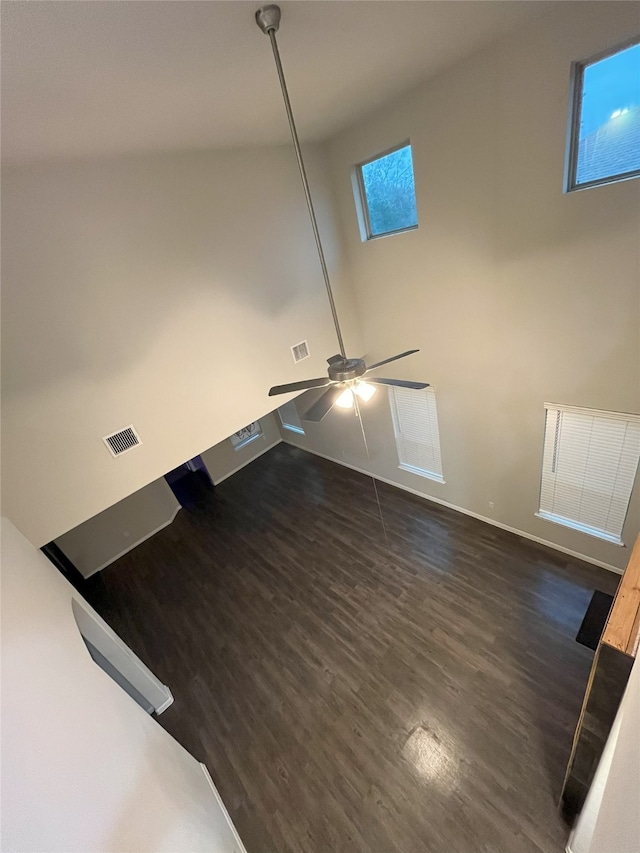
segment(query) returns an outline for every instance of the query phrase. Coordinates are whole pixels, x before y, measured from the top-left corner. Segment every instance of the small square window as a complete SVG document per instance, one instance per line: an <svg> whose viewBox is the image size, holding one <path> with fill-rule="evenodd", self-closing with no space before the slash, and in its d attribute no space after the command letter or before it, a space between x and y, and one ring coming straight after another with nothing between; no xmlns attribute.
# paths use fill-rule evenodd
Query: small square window
<svg viewBox="0 0 640 853"><path fill-rule="evenodd" d="M262 435L262 429L259 421L252 422L252 423L230 436L230 441L235 450L237 451L257 439Z"/></svg>
<svg viewBox="0 0 640 853"><path fill-rule="evenodd" d="M359 215L363 241L416 228L418 224L411 145L404 142L400 147L356 166L357 190L356 204Z"/></svg>
<svg viewBox="0 0 640 853"><path fill-rule="evenodd" d="M573 91L566 187L567 191L575 190L640 176L640 43L636 43L573 66Z"/></svg>

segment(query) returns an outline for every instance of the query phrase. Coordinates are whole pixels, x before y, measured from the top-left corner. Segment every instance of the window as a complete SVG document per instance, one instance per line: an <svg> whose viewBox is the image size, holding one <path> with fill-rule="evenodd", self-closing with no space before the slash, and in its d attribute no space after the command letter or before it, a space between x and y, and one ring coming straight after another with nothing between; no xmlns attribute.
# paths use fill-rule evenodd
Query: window
<svg viewBox="0 0 640 853"><path fill-rule="evenodd" d="M401 146L355 167L355 176L356 206L358 211L363 241L416 228L418 224L411 147L407 142Z"/></svg>
<svg viewBox="0 0 640 853"><path fill-rule="evenodd" d="M259 421L256 421L243 428L231 436L229 440L236 451L254 441L262 435L262 429Z"/></svg>
<svg viewBox="0 0 640 853"><path fill-rule="evenodd" d="M289 401L278 409L278 413L283 427L291 431L304 435L305 433L299 416L294 401Z"/></svg>
<svg viewBox="0 0 640 853"><path fill-rule="evenodd" d="M622 544L621 536L640 455L640 416L549 404L545 404L546 414L539 517L558 523L617 544Z"/></svg>
<svg viewBox="0 0 640 853"><path fill-rule="evenodd" d="M629 178L640 175L640 42L581 63L574 63L572 71L572 109L567 168L566 190L570 191Z"/></svg>
<svg viewBox="0 0 640 853"><path fill-rule="evenodd" d="M414 390L392 387L389 393L389 398L400 468L407 471L444 483L441 458L435 394L434 389L430 387L423 390Z"/></svg>

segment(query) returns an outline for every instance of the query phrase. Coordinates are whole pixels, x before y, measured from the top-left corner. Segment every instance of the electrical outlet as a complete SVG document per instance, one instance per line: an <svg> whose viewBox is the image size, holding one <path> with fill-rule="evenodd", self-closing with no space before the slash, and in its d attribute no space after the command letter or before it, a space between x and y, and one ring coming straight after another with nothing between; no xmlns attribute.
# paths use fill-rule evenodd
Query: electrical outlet
<svg viewBox="0 0 640 853"><path fill-rule="evenodd" d="M495 502L490 500L488 503L490 508L493 509L495 505L494 503Z"/></svg>

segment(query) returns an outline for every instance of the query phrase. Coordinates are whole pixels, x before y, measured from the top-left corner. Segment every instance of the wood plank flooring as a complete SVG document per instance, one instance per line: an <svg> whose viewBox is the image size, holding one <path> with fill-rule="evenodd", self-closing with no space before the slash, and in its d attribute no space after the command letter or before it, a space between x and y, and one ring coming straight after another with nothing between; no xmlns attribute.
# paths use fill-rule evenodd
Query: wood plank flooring
<svg viewBox="0 0 640 853"><path fill-rule="evenodd" d="M93 579L88 596L93 605L173 692L176 701L158 721L207 766L250 853L527 853L563 851L568 833L555 807L593 653L573 640L595 587L613 594L618 577L386 485L378 484L389 543L382 533L371 479L282 443L218 487L213 495Z"/></svg>

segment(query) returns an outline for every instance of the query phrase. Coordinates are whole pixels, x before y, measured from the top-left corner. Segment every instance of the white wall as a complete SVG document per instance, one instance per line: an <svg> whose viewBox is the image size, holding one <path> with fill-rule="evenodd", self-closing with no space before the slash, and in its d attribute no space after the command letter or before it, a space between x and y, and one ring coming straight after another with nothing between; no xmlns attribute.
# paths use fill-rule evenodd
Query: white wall
<svg viewBox="0 0 640 853"><path fill-rule="evenodd" d="M87 577L109 564L163 527L171 523L180 509L180 505L166 481L160 478L106 509L56 539L56 543L84 576Z"/></svg>
<svg viewBox="0 0 640 853"><path fill-rule="evenodd" d="M366 415L374 459L370 468L419 491L618 568L626 566L628 550L536 518L542 450L545 401L626 412L640 412L639 252L640 182L636 180L565 195L562 191L570 63L637 34L640 22L637 3L568 3L423 85L334 138L329 146L337 201L366 347L374 360L417 346L421 353L378 372L385 375L428 381L436 386L445 486L398 470L388 407L379 400ZM366 243L361 242L350 181L351 166L409 137L413 147L419 226L418 230ZM319 428L309 427L307 440L286 433L285 439L360 465L363 456L356 438L344 436L341 413L335 413ZM640 528L640 491L638 487L624 533L625 543L632 544Z"/></svg>
<svg viewBox="0 0 640 853"><path fill-rule="evenodd" d="M200 765L91 660L72 615L72 599L79 596L53 566L6 519L2 520L2 848L5 853L56 851L216 851L220 853L240 853L243 849Z"/></svg>
<svg viewBox="0 0 640 853"><path fill-rule="evenodd" d="M636 659L618 712L586 801L567 847L568 853L636 853L640 848L640 797L638 786L640 779L640 659Z"/></svg>
<svg viewBox="0 0 640 853"><path fill-rule="evenodd" d="M36 546L44 544L91 517L273 409L267 394L270 385L319 374L337 345L292 148L282 147L39 164L3 170L3 510ZM318 212L348 341L359 351L338 240L333 224L322 153L312 147L307 153ZM114 461L100 437L131 423L138 429L144 444ZM295 366L289 347L303 339L308 339L312 356Z"/></svg>

